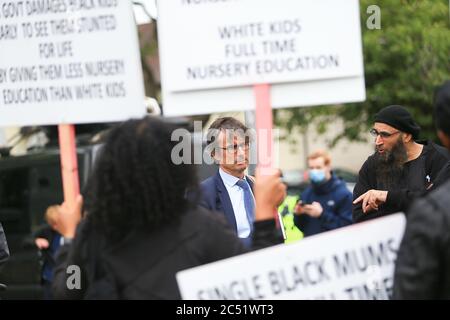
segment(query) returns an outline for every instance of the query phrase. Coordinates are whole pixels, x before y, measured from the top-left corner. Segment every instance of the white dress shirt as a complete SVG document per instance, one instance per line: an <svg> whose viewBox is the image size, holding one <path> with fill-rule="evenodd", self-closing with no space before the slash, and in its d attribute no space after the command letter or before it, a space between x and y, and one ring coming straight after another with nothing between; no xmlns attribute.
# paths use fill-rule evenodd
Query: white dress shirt
<svg viewBox="0 0 450 320"><path fill-rule="evenodd" d="M251 230L249 221L248 220L245 208L244 199L244 190L240 187L235 184L240 179L227 173L220 168L219 169L219 173L226 188L233 208L234 213L237 226L238 238L247 238L250 234ZM243 179L247 180L246 178Z"/></svg>

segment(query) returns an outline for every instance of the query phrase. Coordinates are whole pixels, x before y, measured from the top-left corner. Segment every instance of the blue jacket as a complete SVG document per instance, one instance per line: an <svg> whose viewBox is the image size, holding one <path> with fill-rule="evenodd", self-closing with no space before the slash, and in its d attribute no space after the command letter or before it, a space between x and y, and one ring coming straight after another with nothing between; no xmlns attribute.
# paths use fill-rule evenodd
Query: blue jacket
<svg viewBox="0 0 450 320"><path fill-rule="evenodd" d="M201 197L200 204L201 206L210 210L219 212L223 213L228 223L232 229L237 235L237 226L234 212L231 201L226 188L220 175L218 170L217 173L201 182L200 186L201 192ZM253 183L250 179L246 179L252 189L253 191Z"/></svg>
<svg viewBox="0 0 450 320"><path fill-rule="evenodd" d="M353 196L346 186L345 182L332 174L331 179L322 184L309 186L301 195L301 199L303 203L310 204L315 201L320 203L323 209L322 215L318 218L314 218L307 215L306 214L296 215L294 220L297 227L304 233L305 237L309 236L348 225L352 223L352 202Z"/></svg>

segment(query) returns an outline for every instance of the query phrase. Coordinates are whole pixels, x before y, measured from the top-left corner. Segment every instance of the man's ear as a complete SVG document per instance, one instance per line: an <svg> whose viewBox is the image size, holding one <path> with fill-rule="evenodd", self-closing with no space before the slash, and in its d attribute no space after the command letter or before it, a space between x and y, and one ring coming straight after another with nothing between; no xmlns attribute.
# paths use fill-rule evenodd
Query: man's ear
<svg viewBox="0 0 450 320"><path fill-rule="evenodd" d="M447 134L440 130L438 130L437 133L438 136L443 145L449 150L450 150L450 138Z"/></svg>
<svg viewBox="0 0 450 320"><path fill-rule="evenodd" d="M407 133L403 133L403 141L404 143L408 143L412 141L413 140L412 135L413 134Z"/></svg>

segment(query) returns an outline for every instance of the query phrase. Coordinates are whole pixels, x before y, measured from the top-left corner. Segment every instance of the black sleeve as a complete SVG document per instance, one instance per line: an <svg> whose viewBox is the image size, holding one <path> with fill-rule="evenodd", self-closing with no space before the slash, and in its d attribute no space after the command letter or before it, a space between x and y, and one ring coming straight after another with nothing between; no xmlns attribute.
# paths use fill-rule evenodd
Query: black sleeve
<svg viewBox="0 0 450 320"><path fill-rule="evenodd" d="M360 196L369 190L374 188L377 186L371 185L370 173L369 164L370 159L368 159L363 165L358 174L358 179L353 191L353 200L357 199ZM352 217L354 223L365 221L374 218L379 213L375 212L369 212L365 214L362 209L362 201L356 204L352 204Z"/></svg>
<svg viewBox="0 0 450 320"><path fill-rule="evenodd" d="M256 250L264 248L278 244L285 242L284 241L281 230L276 227L276 223L275 219L269 219L267 220L255 221L254 225L254 229L252 245L252 250Z"/></svg>
<svg viewBox="0 0 450 320"><path fill-rule="evenodd" d="M435 148L433 153L429 154L431 158L426 160L426 164L429 162L430 171L426 173L429 174L432 184L430 188L422 192L411 191L406 189L394 190L388 190L388 195L385 204L395 211L400 211L407 212L409 207L415 199L425 196L430 191L443 184L450 176L450 166L447 155Z"/></svg>
<svg viewBox="0 0 450 320"><path fill-rule="evenodd" d="M203 238L200 242L207 245L206 248L206 261L202 261L202 263L208 263L238 255L247 252L242 243L226 222L224 217L214 212L210 212L209 217L205 222L205 232L202 233Z"/></svg>
<svg viewBox="0 0 450 320"><path fill-rule="evenodd" d="M26 236L22 242L22 246L28 248L36 248L35 239L38 238L43 238L47 240L50 244L52 242L54 234L51 228L48 224L43 224L45 225L40 226L36 231Z"/></svg>
<svg viewBox="0 0 450 320"><path fill-rule="evenodd" d="M9 250L7 243L5 234L2 226L0 222L0 265L1 265L6 262L9 258L10 255Z"/></svg>
<svg viewBox="0 0 450 320"><path fill-rule="evenodd" d="M33 239L38 238L43 238L49 240L51 239L52 235L52 230L50 226L51 225L46 224L41 226L32 234L33 238Z"/></svg>
<svg viewBox="0 0 450 320"><path fill-rule="evenodd" d="M353 205L352 214L353 212L353 222L360 222L365 221L382 216L389 213L400 212L406 212L409 206L413 201L415 199L425 195L427 191L419 192L415 192L405 189L395 189L390 190L383 190L388 192L385 204L380 205L379 210L375 210L365 213L362 210L362 202ZM364 164L359 173L358 180L353 192L353 200L354 200L369 190L373 189L377 189L375 173L373 168L369 166L370 157Z"/></svg>
<svg viewBox="0 0 450 320"><path fill-rule="evenodd" d="M400 246L395 267L393 297L395 299L436 299L438 291L440 285L439 280L440 269L439 249L441 246L440 235L445 234L449 230L442 230L449 227L443 222L443 215L429 202L425 199L421 199L414 203L409 212L405 233Z"/></svg>
<svg viewBox="0 0 450 320"><path fill-rule="evenodd" d="M430 191L435 189L440 186L444 184L445 182L450 180L450 161L443 166L443 167L436 175L436 176L434 179L432 187L431 186Z"/></svg>
<svg viewBox="0 0 450 320"><path fill-rule="evenodd" d="M216 214L212 214L205 229L204 238L201 242L210 244L208 251L208 257L206 263L228 258L234 256L278 244L283 242L281 231L276 228L276 223L274 219L255 221L253 234L252 249L250 250L244 247L241 241L232 230L221 215Z"/></svg>
<svg viewBox="0 0 450 320"><path fill-rule="evenodd" d="M422 197L426 195L426 191L412 191L405 189L401 189L397 190L388 190L387 198L385 204L387 206L391 209L392 212L396 211L397 212L401 211L406 213L409 207L415 199Z"/></svg>
<svg viewBox="0 0 450 320"><path fill-rule="evenodd" d="M427 173L430 175L431 181L434 185L438 177L442 174L440 179L445 178L448 173L448 168L450 159L450 155L449 150L441 146L432 143L433 149L434 151L431 156L430 163L431 166Z"/></svg>

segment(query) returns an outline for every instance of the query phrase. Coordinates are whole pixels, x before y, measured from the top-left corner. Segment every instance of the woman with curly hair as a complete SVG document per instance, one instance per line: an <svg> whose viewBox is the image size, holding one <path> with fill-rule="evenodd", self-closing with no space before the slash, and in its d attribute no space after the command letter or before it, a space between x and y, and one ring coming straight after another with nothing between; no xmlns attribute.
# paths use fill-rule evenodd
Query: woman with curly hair
<svg viewBox="0 0 450 320"><path fill-rule="evenodd" d="M175 126L157 118L147 117L140 120L129 120L113 129L108 135L86 189L84 206L85 218L81 218L82 197L78 197L76 207L70 208L64 203L60 208L58 230L63 235L64 243L57 257L57 266L55 270L54 292L57 299L180 299L175 276L178 271L244 253L242 244L220 215L214 214L197 206L195 202L187 199L186 192L196 195L198 188L195 166L186 164L174 164L171 158L172 151L177 142L170 140ZM256 210L254 249L282 242L273 220L273 211L285 195L286 189L277 172L272 175L258 178L255 186ZM81 278L71 277L80 271Z"/></svg>

